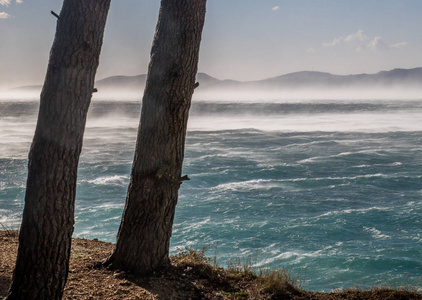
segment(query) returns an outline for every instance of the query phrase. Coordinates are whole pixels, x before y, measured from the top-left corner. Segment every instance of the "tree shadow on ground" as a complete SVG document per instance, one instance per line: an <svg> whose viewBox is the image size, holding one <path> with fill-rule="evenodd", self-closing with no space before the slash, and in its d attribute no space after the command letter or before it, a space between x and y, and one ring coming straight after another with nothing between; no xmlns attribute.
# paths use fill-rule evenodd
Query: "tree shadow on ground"
<svg viewBox="0 0 422 300"><path fill-rule="evenodd" d="M148 277L140 277L122 273L121 277L123 278L132 284L137 286L145 290L154 295L158 299L162 300L171 299L179 300L192 299L206 299L204 291L197 286L198 278L193 278L191 274L184 272L178 268L172 266L162 271L161 272Z"/></svg>
<svg viewBox="0 0 422 300"><path fill-rule="evenodd" d="M176 279L177 280L158 278L150 278L149 282L141 283L137 280L132 282L140 287L157 296L158 299L199 299L204 298L204 294L192 283L186 280L182 280Z"/></svg>

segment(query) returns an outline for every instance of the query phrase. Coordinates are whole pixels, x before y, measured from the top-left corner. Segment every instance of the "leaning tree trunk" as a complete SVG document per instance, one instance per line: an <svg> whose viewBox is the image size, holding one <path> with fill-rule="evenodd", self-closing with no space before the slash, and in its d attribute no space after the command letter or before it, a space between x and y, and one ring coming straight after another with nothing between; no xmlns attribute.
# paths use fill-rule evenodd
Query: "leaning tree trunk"
<svg viewBox="0 0 422 300"><path fill-rule="evenodd" d="M74 208L78 161L81 150L87 112L94 87L94 79L99 62L99 58L110 0L65 0L60 14L58 18L55 39L51 50L47 73L42 91L37 125L29 155L28 174L24 212L20 231L18 255L11 288L7 299L61 299L67 277L74 220Z"/></svg>
<svg viewBox="0 0 422 300"><path fill-rule="evenodd" d="M126 203L114 251L106 263L111 267L139 274L146 274L169 264L169 245L178 193L181 182L181 174L188 115L195 84L200 44L206 9L206 0L162 0L159 19L151 52L151 61L149 66L148 77L143 99L140 126L138 132L136 149Z"/></svg>

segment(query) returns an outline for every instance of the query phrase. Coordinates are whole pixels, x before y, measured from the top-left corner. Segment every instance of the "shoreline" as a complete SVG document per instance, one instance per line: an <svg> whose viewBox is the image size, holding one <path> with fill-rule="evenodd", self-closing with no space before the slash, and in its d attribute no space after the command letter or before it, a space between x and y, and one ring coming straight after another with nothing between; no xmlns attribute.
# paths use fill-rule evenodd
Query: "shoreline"
<svg viewBox="0 0 422 300"><path fill-rule="evenodd" d="M329 300L340 299L364 299L373 300L396 299L422 299L422 295L410 287L402 289L391 289L385 286L375 287L369 290L361 290L357 288L353 288L342 291L325 293L321 292L309 292L302 289L298 283L298 278L293 277L287 270L276 270L268 273L255 274L246 266L240 264L225 269L213 266L210 259L205 256L204 251L186 250L176 255L171 257L172 266L160 273L149 277L138 277L121 272L95 267L98 262L106 258L112 251L114 244L100 241L96 239L92 240L73 238L72 243L72 248L69 271L69 275L64 294L63 299L200 299L325 299ZM0 230L0 300L5 297L11 281L18 243L18 232Z"/></svg>

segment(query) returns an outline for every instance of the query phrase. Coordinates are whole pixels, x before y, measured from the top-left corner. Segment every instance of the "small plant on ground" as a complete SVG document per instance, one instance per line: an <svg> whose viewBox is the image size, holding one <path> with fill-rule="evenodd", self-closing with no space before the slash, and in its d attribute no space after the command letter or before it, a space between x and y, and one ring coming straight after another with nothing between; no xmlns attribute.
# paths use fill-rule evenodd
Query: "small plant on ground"
<svg viewBox="0 0 422 300"><path fill-rule="evenodd" d="M244 279L246 281L253 283L254 289L253 293L256 295L263 294L275 297L289 297L292 295L300 295L302 290L302 285L299 281L299 275L295 276L292 274L292 270L284 268L271 270L269 269L258 269L253 267L256 263L257 258L251 256L243 260L239 258L233 259L228 262L227 270L232 278Z"/></svg>
<svg viewBox="0 0 422 300"><path fill-rule="evenodd" d="M255 279L257 277L253 269L252 265L253 265L252 259L253 258L249 257L247 259L242 261L240 258L237 258L229 260L227 264L227 269L230 274L235 277L242 277L246 279L251 280Z"/></svg>
<svg viewBox="0 0 422 300"><path fill-rule="evenodd" d="M173 256L174 260L175 263L180 264L208 264L212 262L213 260L204 254L208 251L209 247L203 247L202 249L198 250L191 248L186 248Z"/></svg>
<svg viewBox="0 0 422 300"><path fill-rule="evenodd" d="M216 261L210 258L205 255L205 252L208 251L209 247L203 247L202 249L198 250L190 248L186 248L178 253L172 257L172 262L175 267L183 268L186 271L195 274L201 278L205 278L211 281L216 281L220 282L221 280L218 275L217 268L210 265Z"/></svg>
<svg viewBox="0 0 422 300"><path fill-rule="evenodd" d="M292 269L281 268L283 269L265 270L261 270L257 278L258 284L261 290L265 293L273 295L282 295L286 294L295 295L300 295L302 290L301 285L299 283L298 276L293 276L291 270Z"/></svg>

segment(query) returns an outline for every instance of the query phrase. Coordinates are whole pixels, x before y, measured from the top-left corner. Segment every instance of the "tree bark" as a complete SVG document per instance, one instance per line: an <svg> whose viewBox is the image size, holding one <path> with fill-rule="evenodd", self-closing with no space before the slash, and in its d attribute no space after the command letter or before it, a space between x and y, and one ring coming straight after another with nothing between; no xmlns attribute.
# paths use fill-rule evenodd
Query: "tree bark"
<svg viewBox="0 0 422 300"><path fill-rule="evenodd" d="M159 18L152 48L147 81L143 99L140 125L138 131L137 142L129 187L126 202L114 252L105 264L110 267L144 275L148 274L169 264L169 246L176 204L178 199L178 192L181 182L181 175L188 115L195 84L199 54L199 49L205 17L206 0L162 0Z"/></svg>
<svg viewBox="0 0 422 300"><path fill-rule="evenodd" d="M55 39L51 51L46 77L41 95L38 119L35 133L29 154L28 173L24 210L20 233L18 254L11 287L7 299L50 299L61 299L67 278L71 243L74 221L74 207L78 165L87 113L94 87L94 79L99 62L99 58L110 0L65 0L57 24Z"/></svg>

